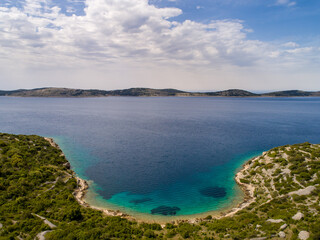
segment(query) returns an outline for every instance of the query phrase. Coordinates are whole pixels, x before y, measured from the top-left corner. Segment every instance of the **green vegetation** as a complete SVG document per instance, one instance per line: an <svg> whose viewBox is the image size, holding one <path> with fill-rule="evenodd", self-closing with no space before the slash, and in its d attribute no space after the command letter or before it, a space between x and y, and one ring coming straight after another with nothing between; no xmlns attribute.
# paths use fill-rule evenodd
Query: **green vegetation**
<svg viewBox="0 0 320 240"><path fill-rule="evenodd" d="M48 231L45 235L45 239L173 239L247 239L259 237L266 237L270 239L279 239L278 235L280 231L284 232L287 239L298 239L299 232L306 231L310 233L310 239L320 239L320 233L320 146L307 143L275 148L248 162L249 168L241 171L242 175L241 183L244 187L250 184L255 187L254 193L255 199L252 203L232 216L216 219L210 215L194 224L184 221L168 223L163 226L156 223L140 223L119 217L106 216L100 211L81 206L73 196L77 183L72 171L68 169L67 161L59 149L52 146L43 137L35 136L0 134L0 239L34 239L38 234ZM297 220L291 218L300 212L303 216ZM300 189L312 189L301 195ZM285 223L287 225L280 230Z"/></svg>

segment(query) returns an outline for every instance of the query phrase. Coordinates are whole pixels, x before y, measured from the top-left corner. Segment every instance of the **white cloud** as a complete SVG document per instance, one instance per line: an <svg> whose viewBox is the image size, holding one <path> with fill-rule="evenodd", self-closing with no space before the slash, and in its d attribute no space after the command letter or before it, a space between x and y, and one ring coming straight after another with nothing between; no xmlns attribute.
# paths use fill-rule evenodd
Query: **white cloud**
<svg viewBox="0 0 320 240"><path fill-rule="evenodd" d="M154 85L158 81L166 82L167 74L176 72L178 76L186 78L192 74L184 74L190 70L196 71L201 70L204 79L208 78L207 74L213 71L223 79L223 70L238 72L240 68L253 68L257 69L275 65L288 67L296 63L297 54L299 51L299 59L306 63L311 59L315 59L312 53L301 50L297 44L290 42L283 45L275 45L256 40L250 40L246 37L250 29L245 29L242 22L238 20L225 20L213 21L207 24L187 20L181 23L170 19L183 13L179 8L157 8L146 0L86 0L85 16L67 16L62 13L60 8L53 5L50 0L27 0L23 9L0 7L0 57L1 61L0 72L7 72L15 68L20 80L24 74L26 79L36 78L37 72L40 80L48 72L53 71L62 75L64 71L70 77L74 71L82 72L69 80L85 81L91 75L101 82L104 76L113 77L122 81L131 77L136 78L145 76L141 73L141 66L148 68L149 76L154 72ZM14 73L7 73L8 78L13 78ZM230 73L224 73L231 78ZM294 48L288 51L287 47ZM87 74L83 73L87 69Z"/></svg>
<svg viewBox="0 0 320 240"><path fill-rule="evenodd" d="M291 7L296 5L296 2L295 1L287 0L276 0L276 5L281 5Z"/></svg>
<svg viewBox="0 0 320 240"><path fill-rule="evenodd" d="M291 42L287 42L281 45L284 47L291 48L293 48L300 47L298 46L300 45L295 42L289 41Z"/></svg>

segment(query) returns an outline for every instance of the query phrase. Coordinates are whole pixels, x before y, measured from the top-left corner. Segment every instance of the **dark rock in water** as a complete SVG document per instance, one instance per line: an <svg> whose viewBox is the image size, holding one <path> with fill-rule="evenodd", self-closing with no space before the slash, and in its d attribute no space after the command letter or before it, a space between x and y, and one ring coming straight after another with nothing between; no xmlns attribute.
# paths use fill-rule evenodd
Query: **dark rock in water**
<svg viewBox="0 0 320 240"><path fill-rule="evenodd" d="M161 206L158 207L151 210L152 215L153 214L170 215L176 215L177 211L178 211L182 210L178 207Z"/></svg>
<svg viewBox="0 0 320 240"><path fill-rule="evenodd" d="M201 189L199 192L203 195L208 197L217 198L221 198L226 196L226 192L225 188L221 187L208 187Z"/></svg>
<svg viewBox="0 0 320 240"><path fill-rule="evenodd" d="M139 199L131 200L130 203L139 204L153 200L150 198L142 198L144 199Z"/></svg>

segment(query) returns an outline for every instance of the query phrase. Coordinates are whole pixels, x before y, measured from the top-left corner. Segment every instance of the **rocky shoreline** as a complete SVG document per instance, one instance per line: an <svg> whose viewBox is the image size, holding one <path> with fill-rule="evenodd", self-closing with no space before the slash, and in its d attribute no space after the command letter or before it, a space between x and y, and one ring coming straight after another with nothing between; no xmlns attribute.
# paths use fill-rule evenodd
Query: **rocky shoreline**
<svg viewBox="0 0 320 240"><path fill-rule="evenodd" d="M102 211L105 215L112 216L118 216L123 217L129 219L135 219L132 217L127 214L123 213L118 210L117 211L111 210L106 209L93 206L92 206L85 201L85 197L88 190L89 189L89 185L87 181L76 176L76 172L72 171L72 176L76 179L77 183L77 187L73 193L74 196L77 201L81 206L86 207L90 207L90 208ZM65 156L64 155L61 149L57 143L51 138L45 137L44 139L48 141L50 145L60 150L61 151L63 156ZM70 169L70 163L67 159L67 163L63 164L69 169Z"/></svg>

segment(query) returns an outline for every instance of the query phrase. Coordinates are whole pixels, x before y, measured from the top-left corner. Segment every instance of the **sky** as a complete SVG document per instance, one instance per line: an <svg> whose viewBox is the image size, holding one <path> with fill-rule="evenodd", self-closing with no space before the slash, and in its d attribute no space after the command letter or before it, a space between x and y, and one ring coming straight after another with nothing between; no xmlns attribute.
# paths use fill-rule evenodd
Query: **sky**
<svg viewBox="0 0 320 240"><path fill-rule="evenodd" d="M0 0L0 89L4 90L45 87L63 87L89 89L119 89L135 87L170 88L193 91L212 91L236 88L254 91L266 91L295 89L320 91L320 0L148 0Z"/></svg>

